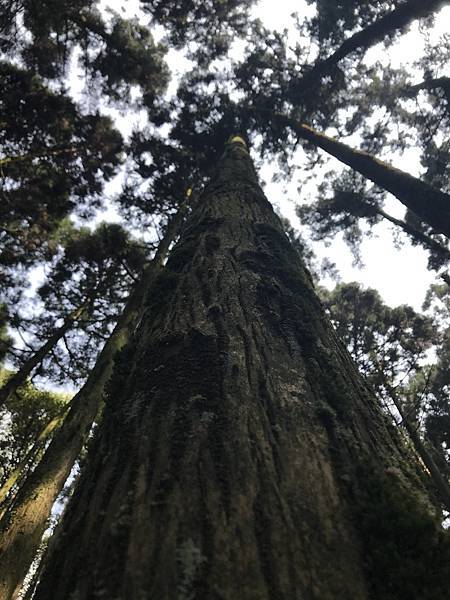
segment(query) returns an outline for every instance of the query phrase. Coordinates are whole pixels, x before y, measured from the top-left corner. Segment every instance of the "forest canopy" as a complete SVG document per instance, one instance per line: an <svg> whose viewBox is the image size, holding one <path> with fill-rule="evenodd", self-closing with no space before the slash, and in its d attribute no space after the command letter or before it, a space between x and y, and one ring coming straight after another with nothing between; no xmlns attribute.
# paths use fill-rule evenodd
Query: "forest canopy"
<svg viewBox="0 0 450 600"><path fill-rule="evenodd" d="M94 0L6 0L0 10L0 513L6 537L27 485L53 481L12 588L18 593L32 560L43 553L42 532L54 506L58 515L85 464L88 443L102 427L105 401L119 375L112 369L152 306L159 310L171 282L168 273L159 299L150 294L167 263L175 273L185 263L175 243L190 231L185 224L212 178L226 142L237 134L251 156L266 194L281 217L286 235L306 265L323 308L379 402L388 421L424 468L442 522L450 509L450 245L450 36L444 27L450 16L449 0L302 1L279 6L271 0L101 2ZM28 578L31 590L40 578L38 573Z"/></svg>

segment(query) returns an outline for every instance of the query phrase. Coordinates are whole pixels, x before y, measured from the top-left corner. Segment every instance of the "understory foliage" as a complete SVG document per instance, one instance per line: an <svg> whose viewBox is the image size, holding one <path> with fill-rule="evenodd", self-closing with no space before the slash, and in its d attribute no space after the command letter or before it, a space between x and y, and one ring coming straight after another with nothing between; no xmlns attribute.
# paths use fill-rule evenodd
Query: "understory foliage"
<svg viewBox="0 0 450 600"><path fill-rule="evenodd" d="M254 0L188 1L140 0L136 16L102 7L96 0L5 0L0 11L0 344L1 384L33 364L0 408L0 485L25 461L20 482L35 468L67 410L70 396L82 387L179 207L186 202L190 211L212 172L226 139L239 131L249 145L257 167L271 163L279 183L298 183L299 194L294 197L302 231L285 222L286 232L313 272L321 299L337 331L389 416L410 444L405 415L448 483L450 467L450 310L449 239L434 223L450 224L450 121L449 34L436 39L433 28L439 9L449 7L449 1L385 0L305 0L285 31L271 30L270 19L260 19ZM342 236L359 265L361 243L388 222L399 252L407 252L410 244L422 249L435 276L421 313L407 305L388 307L380 292L354 283L340 283L331 291L322 286L319 276L338 276L331 256L318 265L311 242L330 242ZM391 53L413 27L423 47L422 55L406 66L394 67L381 55ZM406 195L416 198L421 181L443 199L443 205L429 203L423 213L400 199ZM339 156L299 133L299 123L345 144ZM411 156L421 165L409 182L398 182L393 167L401 156ZM360 150L386 168L376 182L351 151ZM29 454L40 435L57 418L58 423L34 453ZM187 65L180 74L174 65L178 59ZM376 59L366 56L377 47Z"/></svg>

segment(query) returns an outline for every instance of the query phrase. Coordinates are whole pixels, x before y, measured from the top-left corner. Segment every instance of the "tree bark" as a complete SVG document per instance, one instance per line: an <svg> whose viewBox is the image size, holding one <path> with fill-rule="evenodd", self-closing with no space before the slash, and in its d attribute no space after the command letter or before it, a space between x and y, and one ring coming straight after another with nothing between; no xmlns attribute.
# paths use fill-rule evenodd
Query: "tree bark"
<svg viewBox="0 0 450 600"><path fill-rule="evenodd" d="M450 512L450 485L437 466L431 454L427 449L414 425L410 421L397 398L394 391L391 397L402 419L403 424L411 439L416 451L425 465L436 488L439 497L446 511Z"/></svg>
<svg viewBox="0 0 450 600"><path fill-rule="evenodd" d="M411 422L398 397L394 387L384 378L384 384L389 393L389 397L392 401L400 416L404 427L408 434L418 455L427 469L436 489L440 500L446 511L450 512L450 487L448 479L439 469L432 455L428 450L423 442L415 425Z"/></svg>
<svg viewBox="0 0 450 600"><path fill-rule="evenodd" d="M64 485L78 456L102 404L104 388L110 377L115 358L128 341L130 335L139 320L143 298L151 291L152 283L157 273L161 269L168 250L184 218L187 207L184 202L181 208L170 223L153 259L144 272L141 280L130 297L124 311L113 332L100 353L96 363L85 384L72 400L70 409L61 426L56 432L42 459L20 489L12 505L0 521L0 600L8 600L18 591L39 547L52 507Z"/></svg>
<svg viewBox="0 0 450 600"><path fill-rule="evenodd" d="M103 420L34 597L38 600L94 598L180 600L338 600L430 600L446 596L448 574L440 558L449 552L447 539L434 519L419 466L411 458L331 329L307 274L282 229L281 223L260 188L247 151L240 138L231 138L214 179L202 195L165 267L148 297L140 326L117 362L110 384Z"/></svg>
<svg viewBox="0 0 450 600"><path fill-rule="evenodd" d="M403 204L417 215L424 222L434 229L435 233L441 233L450 239L450 195L445 193L402 171L380 160L366 152L358 150L316 131L310 127L280 113L270 113L274 119L290 127L302 138L322 149L353 169L357 171L383 189L391 193ZM262 112L256 108L255 112Z"/></svg>
<svg viewBox="0 0 450 600"><path fill-rule="evenodd" d="M410 0L377 20L362 30L354 34L343 42L339 48L328 57L318 62L300 79L293 83L294 94L303 94L322 77L326 75L345 57L358 50L366 50L375 44L381 41L387 36L407 26L416 19L429 16L448 3L448 0Z"/></svg>
<svg viewBox="0 0 450 600"><path fill-rule="evenodd" d="M9 475L6 480L2 485L0 489L0 519L4 512L2 505L12 489L20 480L23 474L32 462L35 462L38 455L55 430L58 428L62 421L67 410L67 408L64 413L53 418L46 424L38 435L34 443L27 451L23 459L19 461L19 462Z"/></svg>

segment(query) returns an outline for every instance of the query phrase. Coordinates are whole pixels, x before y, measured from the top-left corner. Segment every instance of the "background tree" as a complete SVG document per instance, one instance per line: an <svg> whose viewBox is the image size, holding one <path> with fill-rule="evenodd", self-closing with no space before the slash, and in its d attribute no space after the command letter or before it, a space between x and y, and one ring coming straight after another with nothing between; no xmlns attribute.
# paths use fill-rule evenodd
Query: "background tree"
<svg viewBox="0 0 450 600"><path fill-rule="evenodd" d="M26 382L8 400L2 408L0 414L1 423L0 446L1 467L0 480L0 515L5 507L4 502L11 489L19 483L33 467L40 451L58 425L69 403L70 395L41 390L34 387L30 382ZM8 373L5 369L1 373L1 379L2 385Z"/></svg>
<svg viewBox="0 0 450 600"><path fill-rule="evenodd" d="M393 69L379 61L369 68L360 64L358 76L353 76L353 88L349 101L349 107L354 111L351 120L344 124L343 133L348 135L361 130L362 148L378 155L391 151L402 152L412 147L420 150L424 181L448 194L448 178L446 174L446 144L442 140L448 137L448 103L445 93L445 80L440 79L439 75L448 63L448 41L444 35L435 46L426 39L424 56L413 65L414 78L421 83L411 84L412 74L404 69ZM401 219L383 206L389 199L378 186L371 186L350 172L342 177L334 170L329 172L321 188L321 197L308 206L301 207L301 216L314 230L316 237L320 236L319 229L328 237L342 230L347 240L353 243L360 237L361 223L366 222L365 231L383 218L400 228L406 233L413 244L421 245L430 251L430 268L439 269L448 264L448 240L409 209Z"/></svg>
<svg viewBox="0 0 450 600"><path fill-rule="evenodd" d="M114 102L128 100L131 86L140 86L142 99L149 107L167 84L168 73L163 61L164 47L154 43L151 32L134 21L124 19L112 11L108 19L98 11L96 0L79 0L75 2L47 0L43 1L38 10L33 2L28 0L18 0L6 6L1 30L3 51L9 56L19 56L30 71L51 80L62 82L75 51L79 50L80 65L85 69L87 74L85 91L89 92L89 83L95 81L107 98Z"/></svg>
<svg viewBox="0 0 450 600"><path fill-rule="evenodd" d="M7 275L11 267L26 266L50 258L57 248L60 238L64 233L64 218L75 209L81 213L91 205L98 206L105 181L111 178L121 160L122 140L120 133L113 129L111 120L98 114L83 116L68 97L52 92L33 74L3 62L0 66L3 84L0 99L3 121L0 136L3 156L0 160L1 174L1 240L2 244L1 263Z"/></svg>
<svg viewBox="0 0 450 600"><path fill-rule="evenodd" d="M436 459L443 469L447 468L447 475L450 470L450 460L449 417L450 413L449 362L450 358L449 349L449 303L450 299L449 286L445 284L432 286L428 293L424 306L427 310L431 310L440 326L440 341L436 349L437 360L423 389L422 401L418 408L422 415L423 425L428 437L432 442L437 451Z"/></svg>
<svg viewBox="0 0 450 600"><path fill-rule="evenodd" d="M38 288L37 293L42 303L43 310L28 332L36 331L35 337L43 338L48 337L63 314L69 314L87 301L87 307L77 322L77 327L69 330L59 344L54 347L43 369L54 381L63 382L72 379L76 384L86 377L90 370L99 346L107 340L122 311L126 299L142 273L149 257L151 246L146 246L134 239L121 225L110 223L101 223L93 231L84 228L74 231L66 243L62 254L55 262L44 283Z"/></svg>
<svg viewBox="0 0 450 600"><path fill-rule="evenodd" d="M253 0L228 0L218 3L211 0L204 2L197 0L192 0L186 3L168 3L161 0L142 0L142 9L151 15L154 23L160 24L166 28L169 42L176 48L189 48L189 54L202 66L210 64L213 60L226 54L234 40L238 37L246 34L248 30L249 9L254 2Z"/></svg>
<svg viewBox="0 0 450 600"><path fill-rule="evenodd" d="M61 257L57 260L50 275L37 291L43 306L40 316L29 319L27 334L35 338L27 344L29 349L21 354L17 370L0 389L0 400L4 403L32 373L38 367L55 381L66 382L70 378L76 383L88 373L99 342L109 337L113 324L117 321L124 299L135 281L141 274L146 258L142 248L131 240L128 235L119 225L102 224L93 232L87 230L73 231ZM12 349L8 353L14 357Z"/></svg>

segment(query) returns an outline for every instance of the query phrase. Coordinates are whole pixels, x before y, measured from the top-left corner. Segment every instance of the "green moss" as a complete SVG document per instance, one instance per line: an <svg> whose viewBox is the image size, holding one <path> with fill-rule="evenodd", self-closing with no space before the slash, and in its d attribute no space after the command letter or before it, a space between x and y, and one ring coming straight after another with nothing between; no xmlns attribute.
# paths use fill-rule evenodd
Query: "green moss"
<svg viewBox="0 0 450 600"><path fill-rule="evenodd" d="M105 393L108 399L108 412L112 411L116 409L120 409L120 402L113 404L113 400L119 395L115 393L118 390L123 390L130 373L130 365L132 365L135 357L135 348L133 344L129 342L115 353L114 358L114 367L112 371L112 374L105 387Z"/></svg>
<svg viewBox="0 0 450 600"><path fill-rule="evenodd" d="M295 293L299 293L304 297L308 297L311 302L318 303L310 284L309 278L306 277L306 272L299 262L298 255L292 247L287 237L283 231L274 226L263 223L257 223L254 227L257 237L266 246L273 256L272 266L275 276L281 280L286 287Z"/></svg>
<svg viewBox="0 0 450 600"><path fill-rule="evenodd" d="M174 293L178 284L179 279L178 275L166 267L160 273L154 283L146 299L146 305L152 312L154 314L158 313L162 308L166 307L169 300Z"/></svg>
<svg viewBox="0 0 450 600"><path fill-rule="evenodd" d="M367 570L370 583L372 587L374 600L443 600L448 597L450 577L450 538L447 532L440 529L434 517L407 485L399 470L392 468L381 472L374 469L372 464L359 471L359 480L364 487L358 496L355 518L356 525L361 534L367 558Z"/></svg>
<svg viewBox="0 0 450 600"><path fill-rule="evenodd" d="M196 582L199 578L202 566L207 560L200 550L195 544L191 538L189 538L177 546L176 555L178 576L177 579L177 588L178 600L193 600L195 596L195 592Z"/></svg>
<svg viewBox="0 0 450 600"><path fill-rule="evenodd" d="M218 229L224 222L225 218L211 218L207 217L202 219L196 223L191 222L184 232L184 237L192 237L197 239L205 233L212 233Z"/></svg>
<svg viewBox="0 0 450 600"><path fill-rule="evenodd" d="M335 429L336 423L336 414L334 410L327 404L323 403L318 403L315 408L316 413L322 423L328 432Z"/></svg>
<svg viewBox="0 0 450 600"><path fill-rule="evenodd" d="M245 258L250 265L261 262L261 256L265 256L260 271L272 275L276 282L285 288L282 293L267 277L261 280L258 290L259 302L268 321L273 327L277 327L282 335L295 337L306 361L308 378L313 389L322 389L324 403L328 403L333 411L344 421L349 417L351 406L348 387L341 374L340 365L336 363L333 353L320 341L323 333L323 339L328 339L323 325L325 317L323 310L310 282L306 271L299 261L297 253L293 250L288 239L282 230L274 226L262 223L255 225L256 234L270 253L270 260L265 253L259 253ZM328 425L332 422L327 420Z"/></svg>
<svg viewBox="0 0 450 600"><path fill-rule="evenodd" d="M270 224L266 223L255 223L255 230L259 237L263 237L267 239L274 249L283 251L292 252L292 248L290 243L287 237L284 232L280 229Z"/></svg>
<svg viewBox="0 0 450 600"><path fill-rule="evenodd" d="M193 224L185 231L182 243L178 243L171 252L166 266L171 272L179 273L191 262L199 248L201 236L206 233L205 240L205 250L209 255L220 247L220 239L212 233L218 228L224 219L215 219L207 218L202 220L197 224Z"/></svg>
<svg viewBox="0 0 450 600"><path fill-rule="evenodd" d="M267 249L270 254L264 253L264 261L262 268L266 274L271 272L278 282L291 292L293 296L289 301L293 311L300 311L296 316L297 322L302 330L299 334L311 339L317 337L318 325L323 312L319 301L312 286L310 276L299 260L298 254L292 247L284 232L276 227L268 224L259 223L254 226L257 237ZM260 251L256 260L260 259L262 254ZM282 296L289 298L285 290Z"/></svg>
<svg viewBox="0 0 450 600"><path fill-rule="evenodd" d="M177 244L171 253L167 262L166 268L175 273L180 273L184 268L187 265L191 262L198 248L198 240L193 237L189 237L184 240L182 244Z"/></svg>
<svg viewBox="0 0 450 600"><path fill-rule="evenodd" d="M345 379L343 378L340 365L338 365L333 357L328 355L327 351L321 345L316 343L313 349L314 355L314 361L308 361L308 376L314 380L311 384L316 390L319 384L323 392L324 398L329 405L335 412L341 422L351 421L353 405L352 402L352 394Z"/></svg>
<svg viewBox="0 0 450 600"><path fill-rule="evenodd" d="M220 238L214 235L209 234L205 236L205 250L207 255L211 255L215 252L220 248Z"/></svg>

